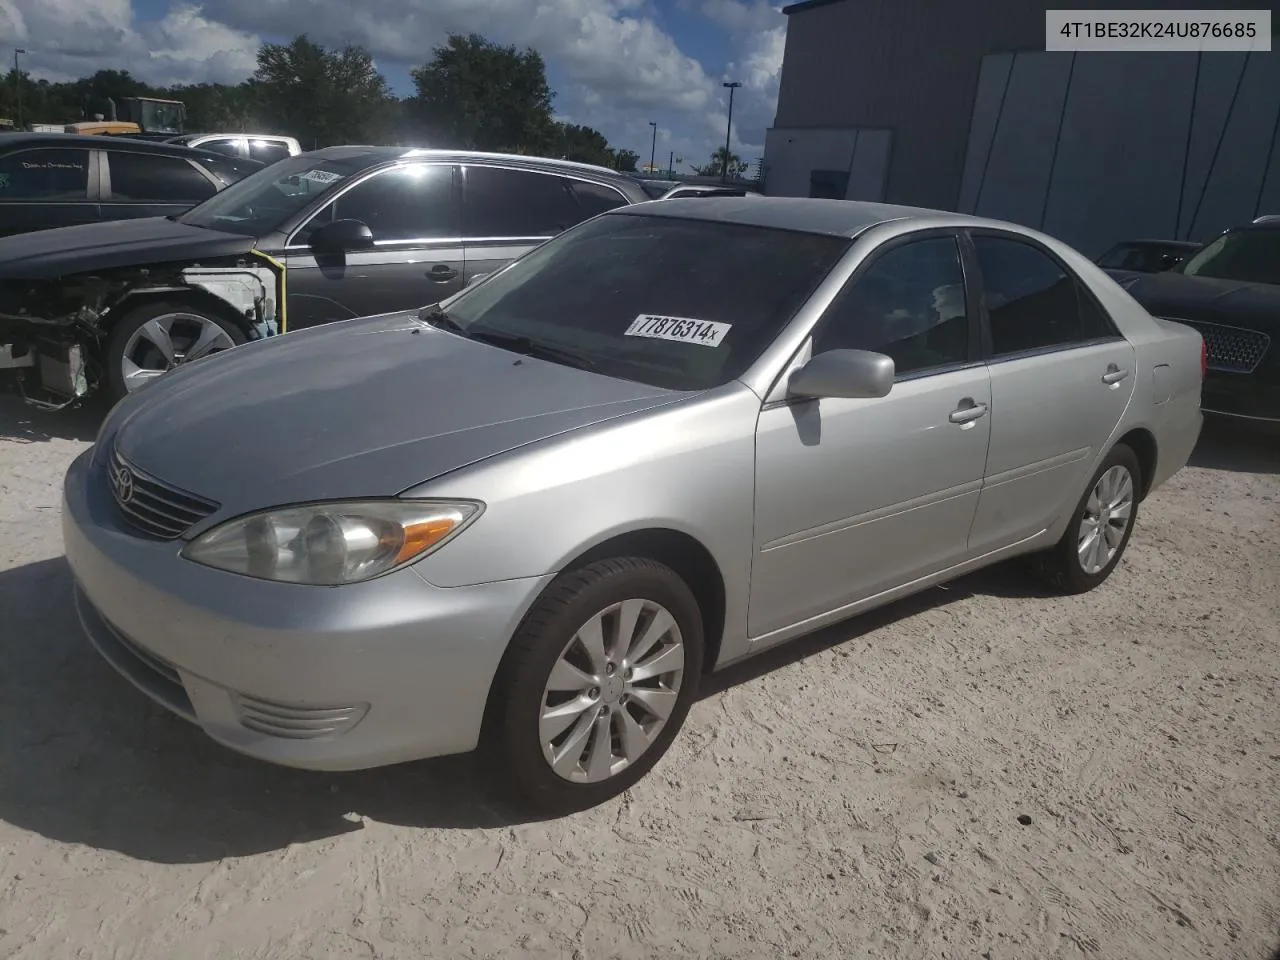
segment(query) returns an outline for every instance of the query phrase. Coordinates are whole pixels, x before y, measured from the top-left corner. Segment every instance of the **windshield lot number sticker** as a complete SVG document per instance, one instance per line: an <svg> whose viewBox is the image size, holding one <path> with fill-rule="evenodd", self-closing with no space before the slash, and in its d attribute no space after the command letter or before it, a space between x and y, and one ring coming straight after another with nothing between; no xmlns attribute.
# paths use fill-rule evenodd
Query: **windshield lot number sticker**
<svg viewBox="0 0 1280 960"><path fill-rule="evenodd" d="M625 332L625 336L635 336L715 347L719 345L731 328L731 324L677 317L641 314L637 317Z"/></svg>

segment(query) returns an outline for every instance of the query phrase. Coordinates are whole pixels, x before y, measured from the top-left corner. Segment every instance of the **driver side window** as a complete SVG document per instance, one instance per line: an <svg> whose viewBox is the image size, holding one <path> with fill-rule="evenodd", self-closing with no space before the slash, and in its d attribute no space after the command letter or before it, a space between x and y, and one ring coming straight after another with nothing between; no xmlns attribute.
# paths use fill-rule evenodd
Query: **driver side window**
<svg viewBox="0 0 1280 960"><path fill-rule="evenodd" d="M305 234L326 223L343 219L360 220L369 226L376 242L455 238L459 236L460 204L454 185L453 167L446 164L420 164L395 168L376 174L340 196L318 213L307 226ZM301 233L294 242L306 242L306 237Z"/></svg>
<svg viewBox="0 0 1280 960"><path fill-rule="evenodd" d="M906 243L875 256L874 260L841 291L828 309L814 335L813 354L836 349L857 349L883 353L893 358L897 376L916 374L936 368L965 363L972 359L964 277L959 246L955 237L935 237Z"/></svg>

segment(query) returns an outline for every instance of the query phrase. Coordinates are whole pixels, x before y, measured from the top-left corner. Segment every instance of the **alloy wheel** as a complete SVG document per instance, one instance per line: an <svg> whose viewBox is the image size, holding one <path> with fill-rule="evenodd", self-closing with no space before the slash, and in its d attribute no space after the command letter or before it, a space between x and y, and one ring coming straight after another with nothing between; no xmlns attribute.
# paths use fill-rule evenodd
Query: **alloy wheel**
<svg viewBox="0 0 1280 960"><path fill-rule="evenodd" d="M126 342L122 359L122 378L127 391L132 393L180 365L235 346L235 342L227 331L212 319L195 314L175 312L152 318L137 329Z"/></svg>
<svg viewBox="0 0 1280 960"><path fill-rule="evenodd" d="M1078 533L1077 553L1081 567L1086 574L1095 575L1104 570L1116 555L1122 544L1133 515L1134 487L1132 475L1125 466L1117 464L1104 472L1099 478L1086 502Z"/></svg>

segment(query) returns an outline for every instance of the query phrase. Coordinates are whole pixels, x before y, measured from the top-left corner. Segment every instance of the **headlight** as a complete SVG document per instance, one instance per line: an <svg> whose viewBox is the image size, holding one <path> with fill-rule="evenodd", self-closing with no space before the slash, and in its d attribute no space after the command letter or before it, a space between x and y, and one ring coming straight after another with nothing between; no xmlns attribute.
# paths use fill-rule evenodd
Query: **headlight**
<svg viewBox="0 0 1280 960"><path fill-rule="evenodd" d="M229 521L197 537L181 553L187 559L225 571L267 580L310 585L338 585L371 579L421 557L446 543L481 512L481 503L459 501L382 500L365 502L332 502L263 511Z"/></svg>

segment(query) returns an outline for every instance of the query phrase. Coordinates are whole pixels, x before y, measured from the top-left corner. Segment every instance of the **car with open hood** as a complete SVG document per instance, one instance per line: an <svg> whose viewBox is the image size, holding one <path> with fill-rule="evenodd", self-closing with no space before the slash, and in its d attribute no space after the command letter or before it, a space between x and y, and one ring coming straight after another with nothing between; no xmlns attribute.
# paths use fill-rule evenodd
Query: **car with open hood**
<svg viewBox="0 0 1280 960"><path fill-rule="evenodd" d="M444 298L575 224L616 207L649 200L634 179L585 164L495 154L348 146L329 148L279 160L192 209L177 215L47 230L24 238L0 239L0 373L9 370L28 399L50 406L70 404L101 388L115 401L186 362L251 341L332 321L415 307ZM185 148L157 145L175 153Z"/></svg>
<svg viewBox="0 0 1280 960"><path fill-rule="evenodd" d="M1101 585L1120 563L1144 498L1185 464L1199 434L1202 340L1193 329L1151 317L1096 266L1058 241L1018 226L942 212L830 199L676 199L618 208L566 232L477 284L418 312L388 314L299 332L193 362L119 403L64 480L63 534L81 623L98 651L141 690L228 747L276 763L315 769L354 769L476 749L520 797L551 811L598 803L637 782L674 739L706 674L833 622L1003 559L1026 555L1057 591L1079 593Z"/></svg>

